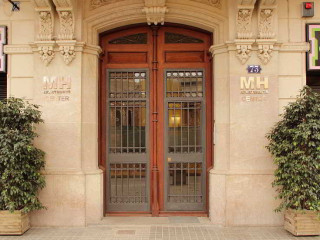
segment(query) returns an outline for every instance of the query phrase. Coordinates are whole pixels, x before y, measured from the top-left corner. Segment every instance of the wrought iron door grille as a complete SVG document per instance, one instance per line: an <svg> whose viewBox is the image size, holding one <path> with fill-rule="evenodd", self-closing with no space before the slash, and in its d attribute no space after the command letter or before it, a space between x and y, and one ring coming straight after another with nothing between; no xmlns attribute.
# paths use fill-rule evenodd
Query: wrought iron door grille
<svg viewBox="0 0 320 240"><path fill-rule="evenodd" d="M167 87L166 94L167 98L177 97L180 98L188 98L203 97L203 80L204 74L202 70L195 71L187 70L178 70L176 71L167 71L166 74Z"/></svg>
<svg viewBox="0 0 320 240"><path fill-rule="evenodd" d="M201 130L201 102L169 102L168 104L169 142L169 153L202 153Z"/></svg>
<svg viewBox="0 0 320 240"><path fill-rule="evenodd" d="M108 152L107 159L108 163L107 178L108 182L107 187L107 208L109 212L130 211L148 211L150 194L149 191L150 186L149 179L149 158L147 136L149 125L149 118L148 114L149 110L148 75L148 70L144 69L113 69L107 71L108 101L107 99L108 113L108 140L107 144Z"/></svg>
<svg viewBox="0 0 320 240"><path fill-rule="evenodd" d="M138 71L134 72L124 71L116 71L114 72L110 72L109 75L109 97L112 98L131 98L129 99L136 98L146 98L146 84L147 76L146 71Z"/></svg>
<svg viewBox="0 0 320 240"><path fill-rule="evenodd" d="M146 136L146 101L109 101L110 117L110 136L109 153L146 153L146 144L145 140Z"/></svg>
<svg viewBox="0 0 320 240"><path fill-rule="evenodd" d="M191 162L193 163L169 163L169 185L168 198L168 202L177 203L203 203L202 186L202 163Z"/></svg>
<svg viewBox="0 0 320 240"><path fill-rule="evenodd" d="M110 185L110 193L109 200L111 204L128 204L147 203L147 193L146 189L147 183L147 171L145 163L120 163L118 164L110 164L110 177L109 181Z"/></svg>

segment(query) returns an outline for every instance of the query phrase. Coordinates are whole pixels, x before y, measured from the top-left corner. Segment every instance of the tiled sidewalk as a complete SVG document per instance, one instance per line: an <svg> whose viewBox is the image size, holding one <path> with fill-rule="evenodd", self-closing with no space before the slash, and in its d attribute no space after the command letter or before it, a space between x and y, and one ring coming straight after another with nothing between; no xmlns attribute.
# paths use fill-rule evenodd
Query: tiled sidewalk
<svg viewBox="0 0 320 240"><path fill-rule="evenodd" d="M209 239L218 240L303 240L320 240L320 236L314 237L295 237L288 233L280 227L240 227L226 228L214 226L205 218L201 218L189 217L185 218L181 217L170 217L168 218L159 218L155 220L151 218L106 218L101 224L97 225L80 228L32 228L21 237L14 237L10 236L4 237L0 237L0 240L14 240L18 239L25 240L111 240L115 239L146 240L205 240Z"/></svg>

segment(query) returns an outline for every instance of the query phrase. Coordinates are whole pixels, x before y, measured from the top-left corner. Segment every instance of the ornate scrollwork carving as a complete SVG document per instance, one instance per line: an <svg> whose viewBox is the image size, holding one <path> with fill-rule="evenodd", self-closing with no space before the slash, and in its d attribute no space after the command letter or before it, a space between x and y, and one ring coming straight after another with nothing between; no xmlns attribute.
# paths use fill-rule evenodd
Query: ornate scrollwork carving
<svg viewBox="0 0 320 240"><path fill-rule="evenodd" d="M50 63L51 63L55 56L54 48L54 44L53 42L49 43L41 44L43 43L38 42L38 50L40 57L40 58L47 67Z"/></svg>
<svg viewBox="0 0 320 240"><path fill-rule="evenodd" d="M164 0L145 0L145 7L141 10L146 14L147 22L149 25L153 24L158 25L159 23L163 25L165 20L165 15L168 11L168 9L165 4L166 4L166 1Z"/></svg>
<svg viewBox="0 0 320 240"><path fill-rule="evenodd" d="M253 34L252 31L252 15L254 7L256 0L238 0L238 10L236 22L237 30L237 38L240 39L251 39Z"/></svg>
<svg viewBox="0 0 320 240"><path fill-rule="evenodd" d="M74 22L73 13L70 11L60 11L59 14L60 19L60 23L61 31L60 29L59 39L70 40L74 39Z"/></svg>
<svg viewBox="0 0 320 240"><path fill-rule="evenodd" d="M73 8L71 1L72 0L53 0L53 1L56 6L56 10L58 11L60 22L60 32L58 36L59 40L73 40L74 38L74 32L75 22Z"/></svg>
<svg viewBox="0 0 320 240"><path fill-rule="evenodd" d="M252 9L239 9L237 17L237 34L238 39L249 39L252 37L251 24L252 13Z"/></svg>
<svg viewBox="0 0 320 240"><path fill-rule="evenodd" d="M61 54L63 57L64 62L68 65L72 62L75 57L76 57L75 48L74 46L60 46L60 50Z"/></svg>
<svg viewBox="0 0 320 240"><path fill-rule="evenodd" d="M277 1L275 0L262 0L260 3L258 13L258 19L259 25L258 23L259 33L259 39L272 39L275 37L274 28L274 18Z"/></svg>
<svg viewBox="0 0 320 240"><path fill-rule="evenodd" d="M237 48L237 53L236 55L242 64L244 64L248 61L251 56L252 45L250 44L239 44L235 47Z"/></svg>
<svg viewBox="0 0 320 240"><path fill-rule="evenodd" d="M273 45L271 44L260 44L262 45L258 45L258 56L262 63L264 64L268 64L270 61L272 57L273 47Z"/></svg>
<svg viewBox="0 0 320 240"><path fill-rule="evenodd" d="M39 30L37 38L40 41L49 41L53 39L54 19L53 9L51 4L50 1L46 0L34 0L34 3L36 7L35 10L38 12L39 16Z"/></svg>
<svg viewBox="0 0 320 240"><path fill-rule="evenodd" d="M57 41L61 55L63 58L63 59L67 66L68 65L75 59L76 55L75 49L76 41L74 40L72 41Z"/></svg>

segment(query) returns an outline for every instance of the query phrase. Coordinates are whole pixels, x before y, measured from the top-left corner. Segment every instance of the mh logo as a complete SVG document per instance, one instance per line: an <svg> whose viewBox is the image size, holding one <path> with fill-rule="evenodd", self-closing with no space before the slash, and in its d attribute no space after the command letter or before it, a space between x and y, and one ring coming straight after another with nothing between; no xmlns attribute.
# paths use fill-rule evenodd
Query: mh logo
<svg viewBox="0 0 320 240"><path fill-rule="evenodd" d="M267 77L261 78L263 77L241 77L240 80L241 90L268 90L269 88L269 78Z"/></svg>

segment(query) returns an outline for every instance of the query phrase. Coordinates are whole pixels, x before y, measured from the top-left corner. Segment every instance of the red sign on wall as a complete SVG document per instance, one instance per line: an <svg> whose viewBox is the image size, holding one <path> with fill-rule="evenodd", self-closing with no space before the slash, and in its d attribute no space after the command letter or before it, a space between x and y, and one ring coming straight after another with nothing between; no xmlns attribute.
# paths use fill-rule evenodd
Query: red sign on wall
<svg viewBox="0 0 320 240"><path fill-rule="evenodd" d="M5 26L0 26L0 72L6 72L7 66L7 59L5 54L4 53L4 47L7 43L7 27Z"/></svg>

